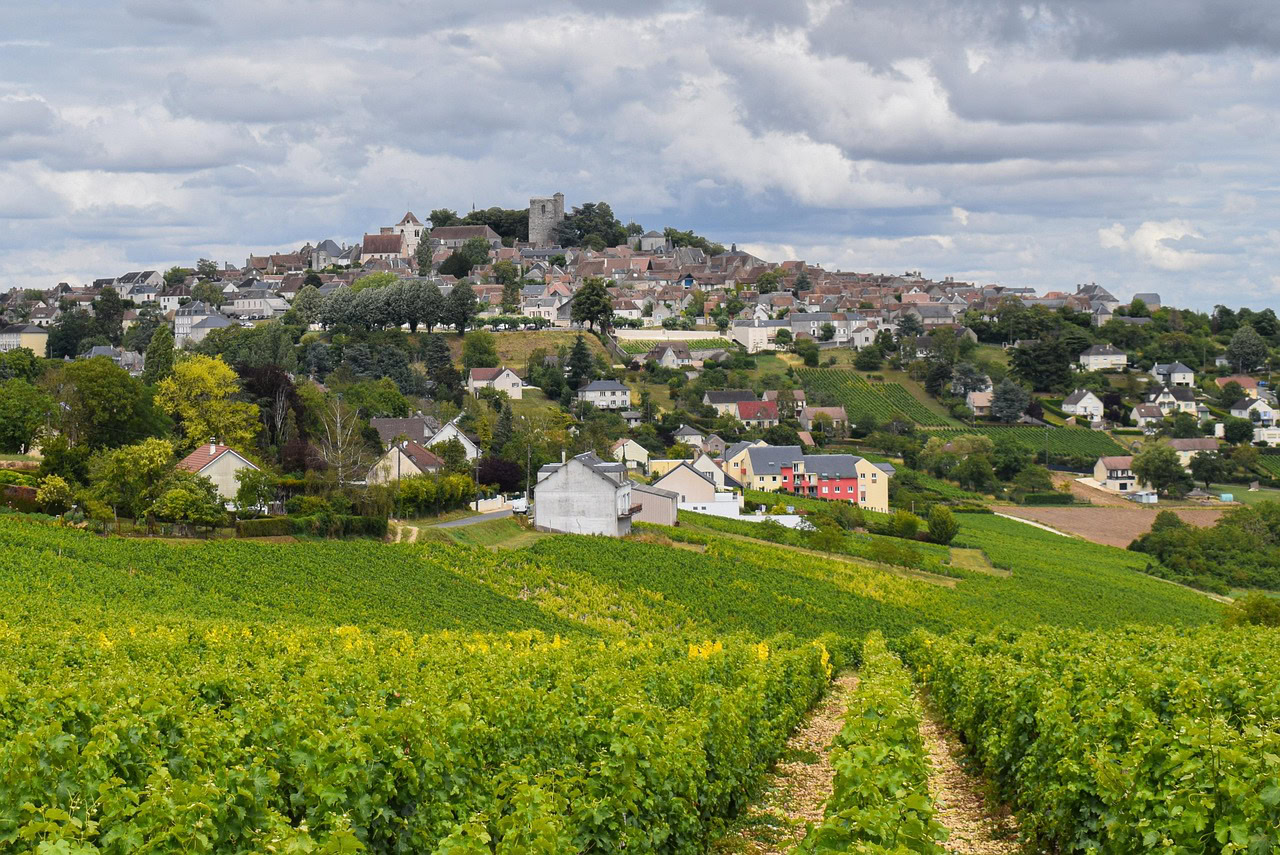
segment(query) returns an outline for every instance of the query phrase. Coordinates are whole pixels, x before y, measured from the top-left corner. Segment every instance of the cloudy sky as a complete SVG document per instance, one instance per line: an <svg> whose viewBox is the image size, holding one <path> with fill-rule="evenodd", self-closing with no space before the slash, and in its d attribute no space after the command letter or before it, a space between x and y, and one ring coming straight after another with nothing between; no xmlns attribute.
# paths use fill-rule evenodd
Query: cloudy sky
<svg viewBox="0 0 1280 855"><path fill-rule="evenodd" d="M562 191L570 204L603 199L648 228L676 224L775 259L793 258L858 271L903 271L1057 290L1096 280L1122 297L1151 289L1182 305L1280 306L1280 224L1276 220L1280 71L1280 20L1273 0L913 0L714 0L648 3L613 0L447 3L430 0L48 0L8 17L0 41L0 287L39 287L208 257L242 264L247 252L279 251L328 237L349 242L412 209L423 218L432 207L525 206L529 196Z"/></svg>

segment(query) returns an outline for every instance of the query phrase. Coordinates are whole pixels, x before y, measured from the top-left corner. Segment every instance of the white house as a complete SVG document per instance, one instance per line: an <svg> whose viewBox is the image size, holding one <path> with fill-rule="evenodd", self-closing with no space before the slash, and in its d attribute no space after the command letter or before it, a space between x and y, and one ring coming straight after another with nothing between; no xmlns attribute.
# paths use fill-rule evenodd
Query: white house
<svg viewBox="0 0 1280 855"><path fill-rule="evenodd" d="M1255 422L1264 427L1273 425L1275 421L1275 410L1264 400L1260 398L1245 397L1233 404L1230 409L1230 415L1234 417L1248 419Z"/></svg>
<svg viewBox="0 0 1280 855"><path fill-rule="evenodd" d="M1192 438L1172 438L1167 441L1169 446L1177 452L1181 464L1185 467L1189 467L1192 458L1199 453L1210 453L1218 450L1220 444L1216 438L1208 437L1194 437Z"/></svg>
<svg viewBox="0 0 1280 855"><path fill-rule="evenodd" d="M1180 362L1172 363L1155 363L1149 374L1162 384L1170 386L1192 387L1194 383L1194 372L1191 368Z"/></svg>
<svg viewBox="0 0 1280 855"><path fill-rule="evenodd" d="M1078 418L1086 418L1091 422L1102 420L1104 409L1102 401L1092 392L1085 390L1076 390L1063 401L1062 407L1063 411Z"/></svg>
<svg viewBox="0 0 1280 855"><path fill-rule="evenodd" d="M539 470L534 503L534 525L539 530L578 534L591 534L619 537L630 533L633 513L632 481L627 477L625 464L619 463L606 463L588 451L559 464L548 464Z"/></svg>
<svg viewBox="0 0 1280 855"><path fill-rule="evenodd" d="M467 382L468 392L474 396L478 396L480 389L489 388L504 392L513 400L521 400L523 384L518 375L513 371L504 366L496 368L472 368L469 372Z"/></svg>
<svg viewBox="0 0 1280 855"><path fill-rule="evenodd" d="M990 415L994 394L992 390L987 390L983 391L971 391L967 393L965 401L967 406L976 417L985 417Z"/></svg>
<svg viewBox="0 0 1280 855"><path fill-rule="evenodd" d="M1155 404L1167 415L1179 412L1186 412L1194 415L1196 411L1195 395L1193 390L1183 387L1164 387L1154 392L1150 393L1146 396L1146 403Z"/></svg>
<svg viewBox="0 0 1280 855"><path fill-rule="evenodd" d="M212 481L221 497L228 503L233 500L239 487L236 475L242 469L258 470L256 465L229 447L213 442L203 444L177 464L177 468L207 477Z"/></svg>
<svg viewBox="0 0 1280 855"><path fill-rule="evenodd" d="M1132 470L1133 456L1108 456L1099 458L1095 463L1093 479L1106 489L1118 492L1134 492L1137 487L1137 480Z"/></svg>
<svg viewBox="0 0 1280 855"><path fill-rule="evenodd" d="M443 461L433 453L415 442L404 441L399 444L391 446L378 461L373 464L366 476L366 483L371 484L379 484L438 472L443 465Z"/></svg>
<svg viewBox="0 0 1280 855"><path fill-rule="evenodd" d="M440 429L430 440L427 444L427 448L432 448L447 442L451 439L457 439L462 445L465 451L467 460L471 461L480 457L482 452L476 442L466 435L457 424L457 419L455 418Z"/></svg>
<svg viewBox="0 0 1280 855"><path fill-rule="evenodd" d="M1135 406L1131 412L1131 417L1138 427L1145 429L1158 426L1165 419L1165 414L1160 407L1154 404L1143 403Z"/></svg>
<svg viewBox="0 0 1280 855"><path fill-rule="evenodd" d="M625 464L630 468L639 468L643 470L647 470L650 458L650 454L648 450L631 438L622 438L615 442L611 448L612 455L614 459Z"/></svg>
<svg viewBox="0 0 1280 855"><path fill-rule="evenodd" d="M630 392L627 386L615 380L596 380L585 385L578 390L577 399L592 404L600 409L626 410L631 407Z"/></svg>
<svg viewBox="0 0 1280 855"><path fill-rule="evenodd" d="M1109 370L1116 370L1125 368L1128 363L1128 356L1126 352L1110 344L1099 344L1090 347L1079 355L1078 364L1083 371Z"/></svg>

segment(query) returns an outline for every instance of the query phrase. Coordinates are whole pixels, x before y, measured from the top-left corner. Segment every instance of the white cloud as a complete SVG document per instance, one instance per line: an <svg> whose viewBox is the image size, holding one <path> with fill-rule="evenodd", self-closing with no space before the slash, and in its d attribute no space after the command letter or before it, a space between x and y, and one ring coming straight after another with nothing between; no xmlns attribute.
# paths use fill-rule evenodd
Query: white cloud
<svg viewBox="0 0 1280 855"><path fill-rule="evenodd" d="M1120 223L1098 230L1099 242L1102 247L1109 249L1122 249L1131 252L1150 265L1165 271L1184 271L1202 267L1215 261L1214 255L1187 248L1179 248L1175 243L1188 239L1203 239L1202 235L1187 221L1178 219L1160 222L1150 221L1143 222L1130 236L1126 234L1126 227Z"/></svg>

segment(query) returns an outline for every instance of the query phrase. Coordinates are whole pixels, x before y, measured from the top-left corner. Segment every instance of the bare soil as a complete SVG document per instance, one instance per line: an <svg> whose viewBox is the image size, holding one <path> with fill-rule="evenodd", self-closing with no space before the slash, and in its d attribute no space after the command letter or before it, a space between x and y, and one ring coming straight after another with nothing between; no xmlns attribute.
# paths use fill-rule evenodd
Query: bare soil
<svg viewBox="0 0 1280 855"><path fill-rule="evenodd" d="M999 508L1000 513L1042 523L1060 531L1076 535L1097 543L1125 548L1137 537L1149 531L1159 510L1171 510L1185 522L1202 527L1213 526L1225 511L1221 509L1141 507L1126 502L1123 506L1057 507L1012 506Z"/></svg>
<svg viewBox="0 0 1280 855"><path fill-rule="evenodd" d="M1022 851L1016 819L1006 807L992 803L987 799L981 779L968 773L963 764L963 750L957 738L934 715L926 706L926 714L920 729L930 759L929 789L936 806L936 818L950 833L944 845L946 852L961 855L1008 855Z"/></svg>
<svg viewBox="0 0 1280 855"><path fill-rule="evenodd" d="M791 850L805 835L807 823L819 823L824 815L825 803L832 791L834 774L829 758L834 738L842 728L847 705L858 684L858 678L853 672L837 677L829 693L792 735L782 758L766 778L763 796L746 810L733 831L715 845L713 851L719 855L781 855Z"/></svg>

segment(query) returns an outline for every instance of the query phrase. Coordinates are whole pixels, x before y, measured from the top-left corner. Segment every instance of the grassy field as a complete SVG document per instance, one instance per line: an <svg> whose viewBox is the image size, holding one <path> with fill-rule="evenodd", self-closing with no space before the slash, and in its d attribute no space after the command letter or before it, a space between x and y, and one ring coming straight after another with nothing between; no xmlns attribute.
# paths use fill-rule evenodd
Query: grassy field
<svg viewBox="0 0 1280 855"><path fill-rule="evenodd" d="M478 547L494 550L501 549L517 549L532 545L550 534L525 528L512 518L505 518L463 526L429 529L420 534L420 539L428 538L435 542Z"/></svg>
<svg viewBox="0 0 1280 855"><path fill-rule="evenodd" d="M539 348L545 349L549 354L555 354L560 347L572 348L579 332L566 330L541 330L537 331L506 331L494 333L500 362L523 375L530 353ZM454 360L461 362L462 346L462 337L455 332L444 332L444 336L449 345ZM594 335L583 333L582 335L592 352L611 359L607 352Z"/></svg>

